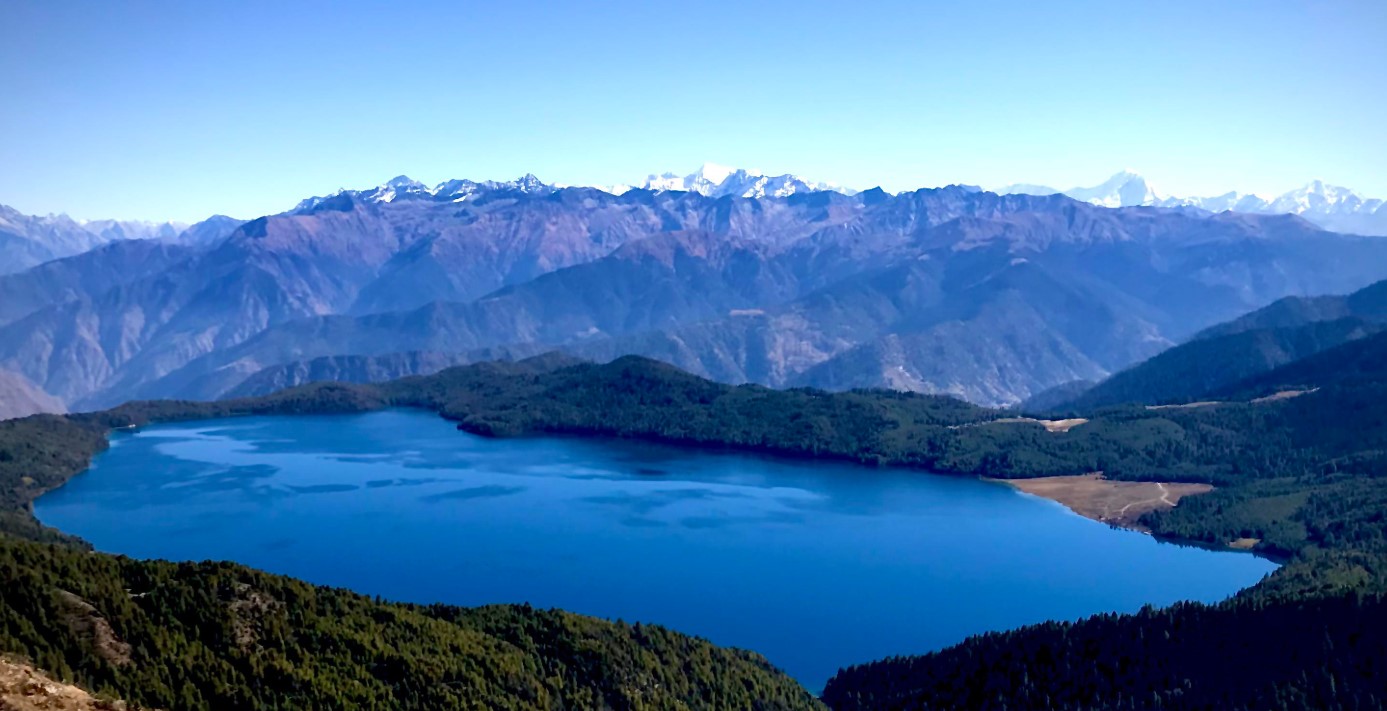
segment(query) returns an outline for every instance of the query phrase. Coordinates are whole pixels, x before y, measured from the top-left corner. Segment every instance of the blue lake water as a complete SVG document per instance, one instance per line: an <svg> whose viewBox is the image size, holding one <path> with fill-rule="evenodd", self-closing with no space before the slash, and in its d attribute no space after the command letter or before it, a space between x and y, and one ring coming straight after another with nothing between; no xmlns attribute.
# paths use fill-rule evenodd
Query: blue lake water
<svg viewBox="0 0 1387 711"><path fill-rule="evenodd" d="M116 435L90 471L37 501L36 512L45 523L84 537L104 551L175 560L227 559L283 574L398 600L468 605L525 602L611 618L658 623L723 644L756 650L816 691L839 666L940 648L974 633L1188 599L1213 602L1256 582L1275 565L1251 555L1175 546L1078 517L1056 504L1024 495L1002 484L916 472L572 438L491 440L469 435L429 412L395 410L361 415L245 418L163 425Z"/></svg>

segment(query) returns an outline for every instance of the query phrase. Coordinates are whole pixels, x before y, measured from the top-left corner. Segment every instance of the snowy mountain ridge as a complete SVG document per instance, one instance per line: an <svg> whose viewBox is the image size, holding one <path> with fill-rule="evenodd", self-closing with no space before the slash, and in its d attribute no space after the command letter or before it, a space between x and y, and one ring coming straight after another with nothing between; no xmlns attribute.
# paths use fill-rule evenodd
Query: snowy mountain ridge
<svg viewBox="0 0 1387 711"><path fill-rule="evenodd" d="M1061 190L1038 184L1013 184L997 189L996 193L1042 195L1061 193L1079 201L1110 208L1145 206L1169 208L1195 208L1216 213L1230 211L1258 214L1295 214L1331 231L1368 235L1387 235L1387 209L1383 209L1383 200L1367 198L1350 189L1315 180L1298 189L1273 197L1235 191L1210 197L1183 197L1164 194L1138 173L1127 168L1095 186ZM854 196L858 191L833 183L811 180L792 174L768 175L760 171L707 163L688 175L669 172L648 175L644 180L632 184L587 186L618 196L632 190L692 192L715 198L729 196L747 198L783 197L826 190ZM340 190L329 196L309 198L299 203L294 211L307 211L330 199L347 194L368 202L387 203L400 199L421 199L464 202L483 192L512 191L528 194L542 194L568 186L545 183L531 173L510 181L478 181L454 179L430 186L402 175L369 190Z"/></svg>
<svg viewBox="0 0 1387 711"><path fill-rule="evenodd" d="M1387 210L1383 209L1383 200L1367 198L1348 188L1328 184L1318 178L1299 188L1274 197L1236 191L1209 197L1180 197L1160 194L1142 175L1130 170L1123 170L1094 187L1078 187L1062 190L1034 184L1013 184L997 189L997 193L1041 195L1062 193L1074 199L1105 207L1153 206L1170 208L1191 207L1214 212L1230 211L1258 214L1291 214L1298 215L1324 228L1339 232L1370 235L1387 235Z"/></svg>

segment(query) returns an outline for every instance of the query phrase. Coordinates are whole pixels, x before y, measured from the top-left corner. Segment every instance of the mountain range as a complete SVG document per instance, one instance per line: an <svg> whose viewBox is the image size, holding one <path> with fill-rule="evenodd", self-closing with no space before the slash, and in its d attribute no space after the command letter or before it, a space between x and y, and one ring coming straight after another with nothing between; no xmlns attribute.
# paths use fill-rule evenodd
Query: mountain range
<svg viewBox="0 0 1387 711"><path fill-rule="evenodd" d="M673 189L636 187L617 194L593 188L553 186L530 174L513 181L450 180L431 187L402 176L375 187L306 199L287 212L244 222L218 217L187 229L176 239L121 239L0 278L0 367L62 407L86 409L147 397L215 397L258 392L317 379L374 380L426 372L479 359L522 357L557 348L590 360L642 354L724 382L840 389L878 387L952 394L985 405L1013 405L1058 385L1105 379L1209 328L1285 297L1345 293L1387 277L1387 240L1331 233L1299 217L1142 206L1107 208L1061 195L1001 195L961 185L891 195L877 188L849 195L788 176L773 178L706 167ZM748 178L761 194L743 197Z"/></svg>
<svg viewBox="0 0 1387 711"><path fill-rule="evenodd" d="M832 183L815 181L791 174L768 176L758 170L734 168L706 162L696 171L685 176L670 172L649 175L641 182L631 185L595 186L616 196L635 188L656 191L673 190L694 192L711 197L780 197L807 192L832 191L847 195L854 195L858 191Z"/></svg>
<svg viewBox="0 0 1387 711"><path fill-rule="evenodd" d="M1294 214L1328 230L1345 233L1380 236L1387 235L1387 209L1383 209L1384 200L1366 198L1350 189L1326 184L1323 180L1313 180L1302 187L1274 197L1235 192L1209 197L1175 197L1158 193L1144 177L1130 170L1123 170L1096 186L1071 188L1063 191L1043 185L1014 184L997 189L1000 194L1048 195L1061 193L1078 200L1106 207L1149 206L1171 208L1194 208L1216 213L1227 211L1255 214Z"/></svg>

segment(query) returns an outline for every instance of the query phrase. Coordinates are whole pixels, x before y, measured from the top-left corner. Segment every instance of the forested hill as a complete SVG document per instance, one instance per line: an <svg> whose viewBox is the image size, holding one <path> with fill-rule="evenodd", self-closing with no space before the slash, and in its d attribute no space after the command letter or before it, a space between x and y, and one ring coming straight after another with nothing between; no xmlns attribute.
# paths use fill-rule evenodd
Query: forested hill
<svg viewBox="0 0 1387 711"><path fill-rule="evenodd" d="M1108 616L1070 626L1045 625L976 640L929 657L885 661L839 676L828 698L843 708L937 707L1198 708L1223 698L1229 708L1266 708L1310 698L1325 709L1378 701L1376 678L1340 672L1380 662L1382 637L1356 635L1357 624L1380 619L1381 593L1387 586L1387 478L1379 475L1387 441L1387 369L1364 357L1350 383L1308 372L1299 397L1188 408L1123 407L1087 413L1087 420L1062 432L949 398L876 391L837 393L716 384L654 361L631 357L600 365L547 356L520 362L471 365L378 385L316 384L257 398L208 403L143 402L85 415L39 416L0 424L0 497L6 541L5 647L146 704L199 707L236 698L253 707L314 697L323 704L404 694L427 707L418 685L441 679L481 698L504 698L520 707L588 708L593 698L614 708L801 708L813 703L798 687L756 657L722 650L668 632L656 642L649 631L516 607L484 613L449 608L409 608L321 590L235 566L180 566L126 561L18 539L66 540L32 520L31 499L81 470L112 428L158 421L251 414L363 411L399 405L432 409L469 431L493 437L562 433L638 438L925 468L955 474L1022 477L1102 471L1112 479L1213 482L1217 489L1142 519L1157 534L1221 545L1235 540L1285 557L1286 566L1222 607L1190 606L1136 616ZM1274 650L1257 636L1276 628L1299 656L1293 665L1264 665L1260 683L1171 664L1168 656L1206 644L1190 632L1191 619L1219 630L1225 651ZM104 626L59 624L77 611L94 610L146 665L127 667L99 655L90 631ZM247 627L236 616L247 608L285 612L266 624L269 653L236 647ZM955 696L931 686L941 677L987 678L988 699ZM1054 650L1067 648L1116 653L1120 670L1073 661L1055 662ZM406 628L419 639L418 656L400 655L366 640L395 639ZM1018 675L988 667L1008 660L1038 673ZM1102 646L1098 639L1136 635L1137 645ZM218 702L176 695L209 688ZM463 679L447 676L470 656ZM501 629L505 645L489 648Z"/></svg>

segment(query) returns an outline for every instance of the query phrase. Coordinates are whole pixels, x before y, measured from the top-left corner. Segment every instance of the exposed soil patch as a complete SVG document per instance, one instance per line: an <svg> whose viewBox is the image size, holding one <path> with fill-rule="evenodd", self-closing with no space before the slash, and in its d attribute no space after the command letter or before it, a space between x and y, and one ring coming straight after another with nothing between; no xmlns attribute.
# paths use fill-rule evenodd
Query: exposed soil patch
<svg viewBox="0 0 1387 711"><path fill-rule="evenodd" d="M258 644L263 635L267 618L282 609L283 603L245 583L235 583L230 590L224 591L228 610L231 614L235 644L243 650L249 650Z"/></svg>
<svg viewBox="0 0 1387 711"><path fill-rule="evenodd" d="M1316 392L1318 388L1283 390L1270 395L1254 399L1250 402L1255 403L1265 403L1289 399Z"/></svg>
<svg viewBox="0 0 1387 711"><path fill-rule="evenodd" d="M1214 488L1207 484L1112 481L1096 473L1084 475L1005 480L1006 483L1024 492L1056 501L1083 516L1115 525L1145 531L1136 521L1147 512L1174 507L1182 497L1209 492Z"/></svg>
<svg viewBox="0 0 1387 711"><path fill-rule="evenodd" d="M1076 418L1049 420L1025 417L1014 417L994 420L990 423L1035 423L1041 425L1048 431L1054 433L1061 433L1088 422L1087 418Z"/></svg>

